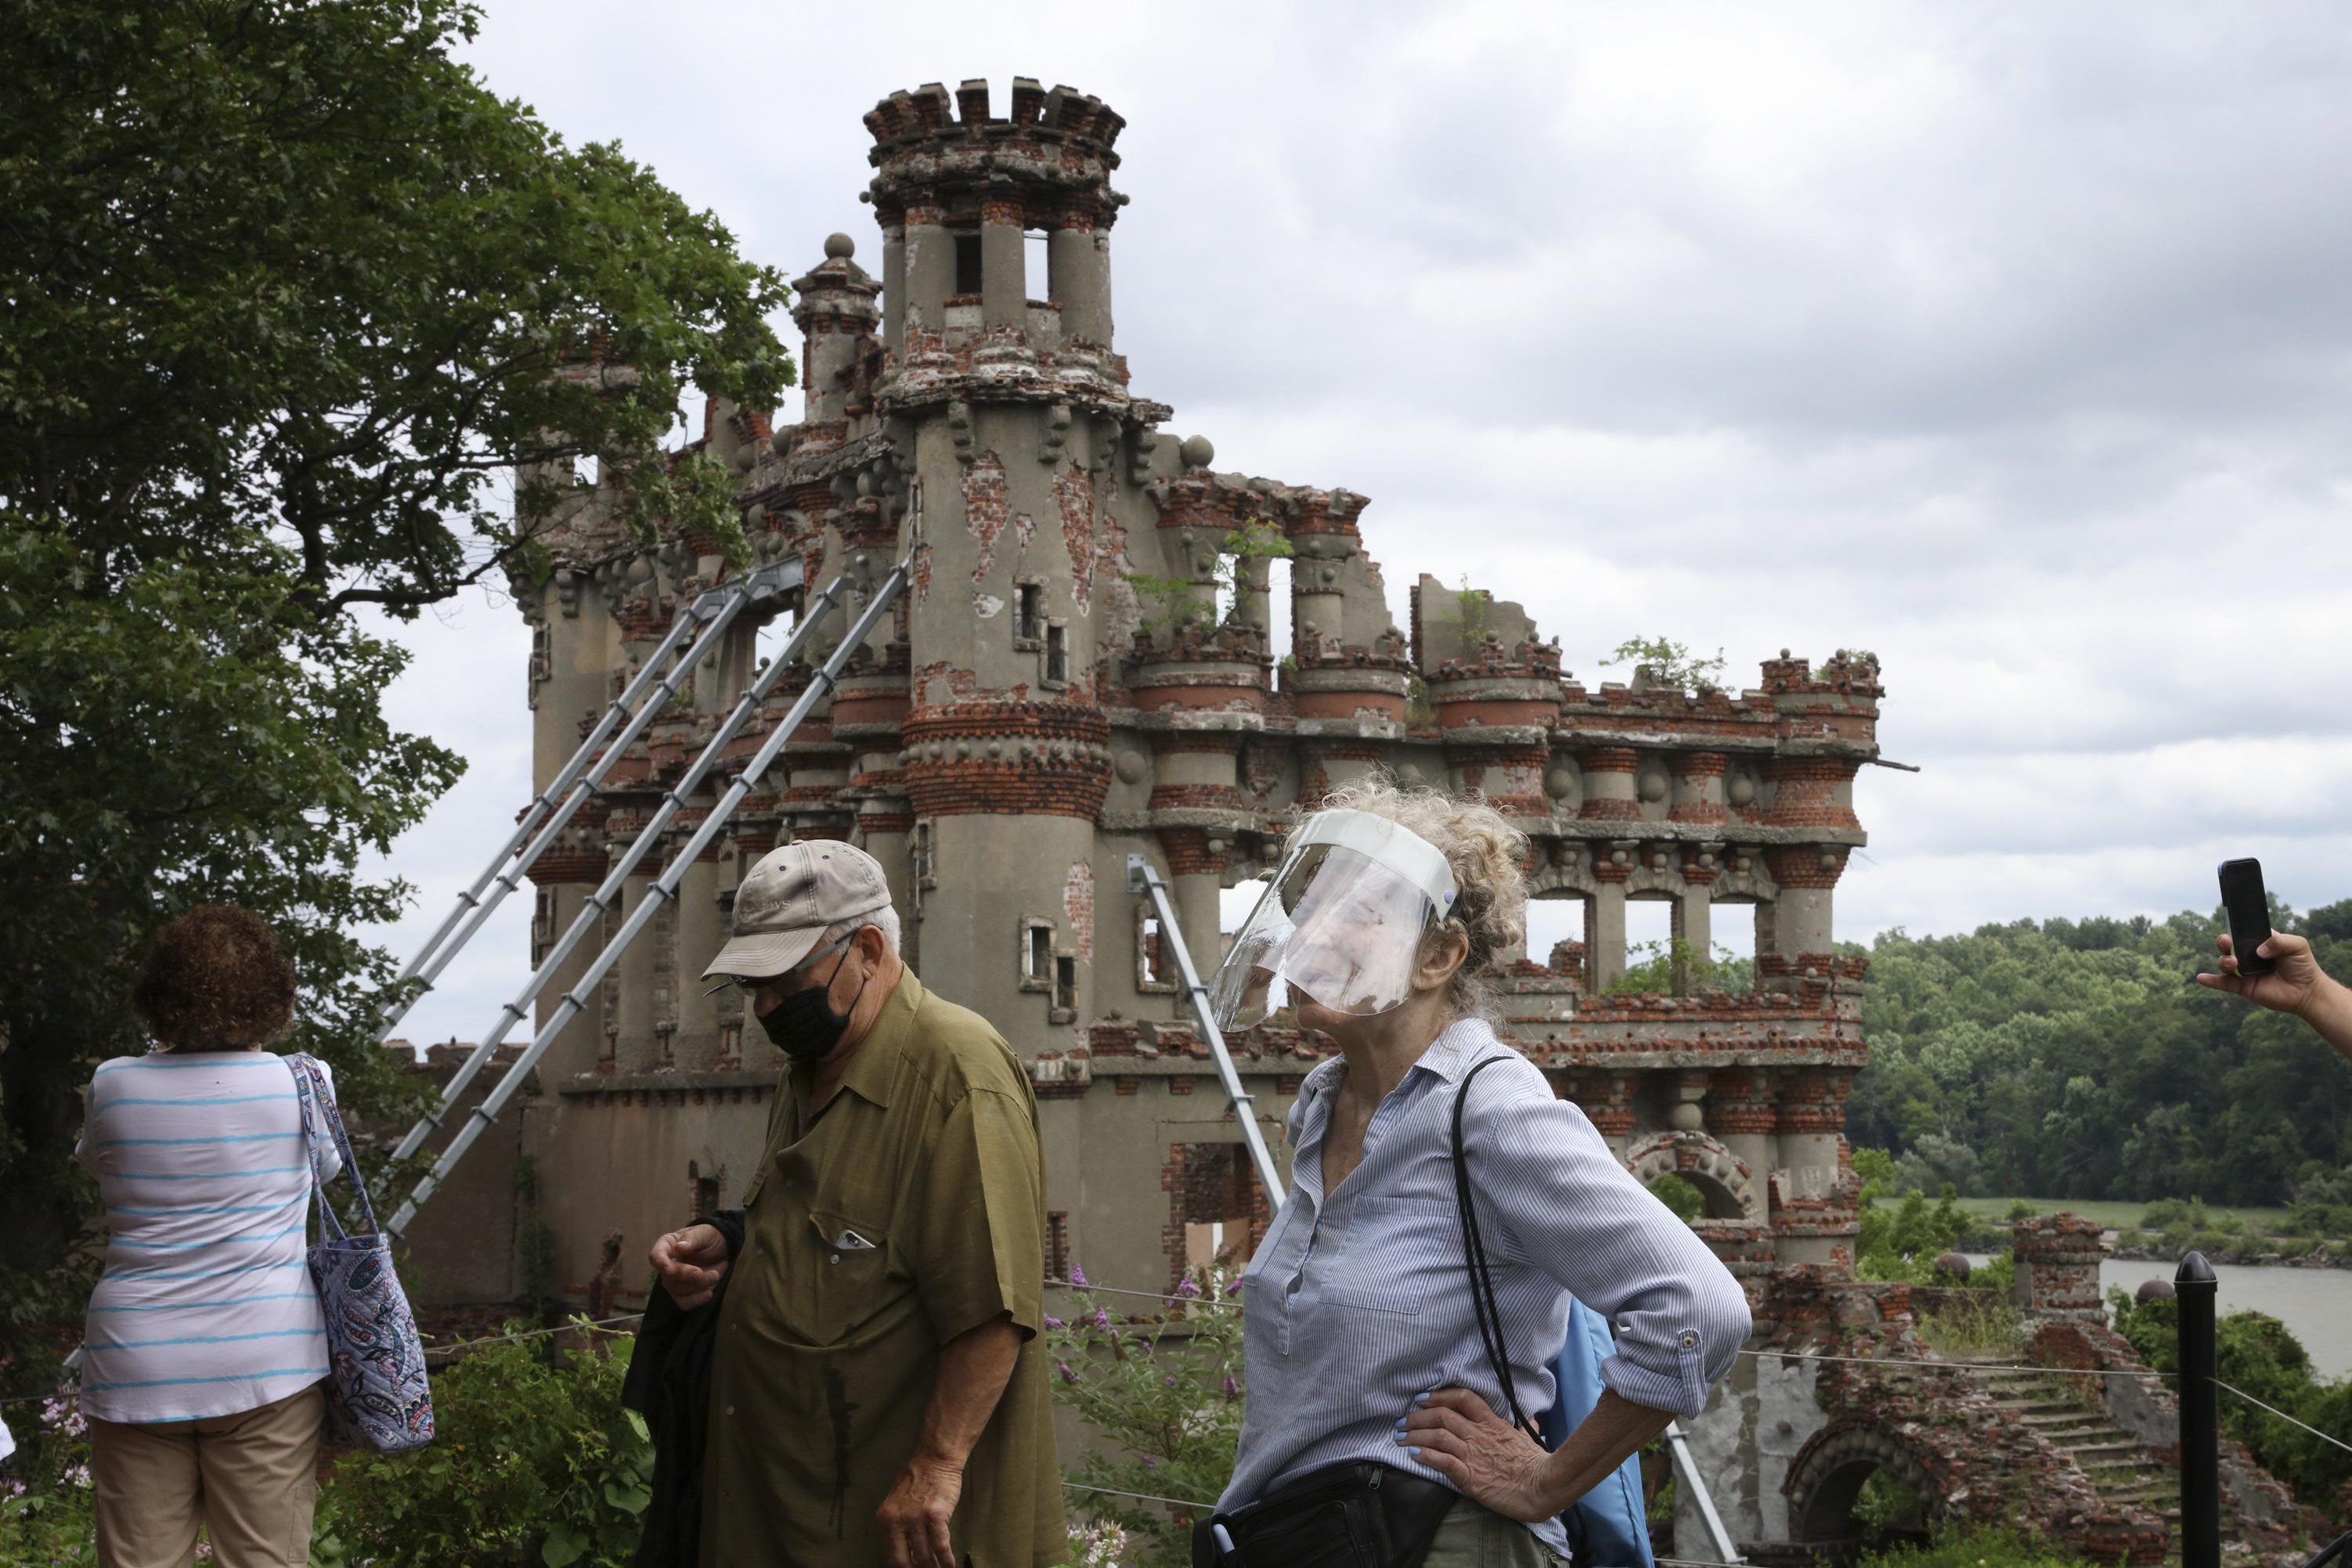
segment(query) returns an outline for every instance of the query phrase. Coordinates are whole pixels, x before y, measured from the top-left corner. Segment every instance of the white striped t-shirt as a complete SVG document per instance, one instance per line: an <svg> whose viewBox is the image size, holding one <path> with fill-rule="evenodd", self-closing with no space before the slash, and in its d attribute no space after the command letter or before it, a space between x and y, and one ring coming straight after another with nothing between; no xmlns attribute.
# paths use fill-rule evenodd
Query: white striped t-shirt
<svg viewBox="0 0 2352 1568"><path fill-rule="evenodd" d="M321 1308L305 1263L306 1221L312 1186L292 1072L282 1058L265 1051L215 1051L112 1059L96 1070L78 1156L99 1178L110 1231L103 1271L89 1306L81 1406L89 1416L117 1422L157 1422L236 1414L289 1396L320 1380L330 1371Z"/></svg>

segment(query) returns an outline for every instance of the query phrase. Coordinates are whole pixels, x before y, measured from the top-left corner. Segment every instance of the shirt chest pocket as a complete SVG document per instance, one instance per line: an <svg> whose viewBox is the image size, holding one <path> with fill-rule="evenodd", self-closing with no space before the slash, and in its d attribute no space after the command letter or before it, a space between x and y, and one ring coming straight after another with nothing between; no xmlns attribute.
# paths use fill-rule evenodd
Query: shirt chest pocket
<svg viewBox="0 0 2352 1568"><path fill-rule="evenodd" d="M1369 1197L1357 1200L1342 1243L1328 1257L1320 1295L1333 1304L1388 1313L1418 1314L1427 1291L1450 1276L1460 1276L1464 1266L1454 1206L1437 1200Z"/></svg>
<svg viewBox="0 0 2352 1568"><path fill-rule="evenodd" d="M833 1210L811 1208L805 1227L793 1243L783 1282L784 1309L791 1323L806 1343L821 1345L835 1343L848 1337L898 1293L890 1277L888 1237L881 1226Z"/></svg>

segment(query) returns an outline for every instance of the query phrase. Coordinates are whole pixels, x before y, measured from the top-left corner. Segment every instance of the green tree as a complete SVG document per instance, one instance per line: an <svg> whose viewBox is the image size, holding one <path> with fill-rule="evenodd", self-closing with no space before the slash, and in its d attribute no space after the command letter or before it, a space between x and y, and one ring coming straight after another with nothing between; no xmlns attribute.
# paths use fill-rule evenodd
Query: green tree
<svg viewBox="0 0 2352 1568"><path fill-rule="evenodd" d="M2311 1175L2352 1166L2352 1069L2300 1023L2189 986L2188 977L2212 961L2220 917L2185 913L2158 923L2143 917L2010 922L1952 936L1916 938L1895 930L1875 939L1863 1018L1873 1056L1848 1104L1850 1134L1986 1192L2140 1201L2200 1196L2218 1204L2281 1205ZM2352 962L2352 900L2299 915L2282 906L2274 923L2311 936L2322 963L2340 972Z"/></svg>
<svg viewBox="0 0 2352 1568"><path fill-rule="evenodd" d="M2289 1486L2302 1500L2323 1511L2340 1507L2344 1489L2352 1485L2352 1456L2304 1428L2340 1433L2352 1419L2352 1379L2327 1380L2314 1376L2307 1353L2284 1323L2265 1313L2242 1311L2221 1314L2215 1324L2215 1375L2226 1385L2217 1403L2221 1432L2244 1443L2264 1468ZM2173 1375L2179 1373L2179 1322L2177 1299L2137 1301L2119 1288L2107 1292L2116 1326L2157 1372ZM2304 1427L2273 1416L2230 1390L2236 1390L2297 1418Z"/></svg>
<svg viewBox="0 0 2352 1568"><path fill-rule="evenodd" d="M1720 648L1713 657L1703 657L1682 643L1664 637L1626 639L1602 663L1603 668L1630 663L1647 673L1651 681L1665 686L1706 692L1718 690L1727 664Z"/></svg>
<svg viewBox="0 0 2352 1568"><path fill-rule="evenodd" d="M770 407L792 367L766 320L785 298L778 277L739 257L729 235L610 146L569 147L452 58L476 14L446 0L163 2L114 9L34 0L12 8L0 89L0 281L10 325L0 343L0 944L11 959L0 984L1 1330L73 1302L51 1272L84 1227L89 1195L67 1176L78 1086L95 1061L138 1045L122 998L146 933L189 903L224 899L254 907L289 940L303 985L299 1043L331 1057L362 1110L397 1093L394 1067L363 1049L386 962L349 933L395 910L405 890L357 874L362 849L386 849L458 772L454 755L383 724L379 700L402 655L350 612L362 604L407 617L473 583L540 573L575 471L592 461L642 533L668 517L740 544L725 469L698 451L659 453L687 381L741 408Z"/></svg>

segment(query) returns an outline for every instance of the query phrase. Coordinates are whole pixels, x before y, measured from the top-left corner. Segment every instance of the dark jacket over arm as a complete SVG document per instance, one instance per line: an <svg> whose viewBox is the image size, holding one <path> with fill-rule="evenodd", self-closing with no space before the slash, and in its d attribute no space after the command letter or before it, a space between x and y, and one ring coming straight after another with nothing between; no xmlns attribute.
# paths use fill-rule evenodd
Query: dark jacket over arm
<svg viewBox="0 0 2352 1568"><path fill-rule="evenodd" d="M646 1309L622 1390L622 1404L645 1416L656 1451L651 1497L633 1568L695 1568L698 1556L702 1483L711 1367L719 1311L729 1281L723 1276L709 1301L690 1312L679 1309L656 1280L648 1291ZM742 1210L723 1210L706 1219L724 1235L730 1264L741 1249L744 1232Z"/></svg>

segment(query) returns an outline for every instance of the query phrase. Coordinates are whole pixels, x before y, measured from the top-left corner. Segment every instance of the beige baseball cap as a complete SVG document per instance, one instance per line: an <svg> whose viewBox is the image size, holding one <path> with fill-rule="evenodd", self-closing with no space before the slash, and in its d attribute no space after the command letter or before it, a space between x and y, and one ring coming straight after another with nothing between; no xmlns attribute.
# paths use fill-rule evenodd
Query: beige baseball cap
<svg viewBox="0 0 2352 1568"><path fill-rule="evenodd" d="M828 927L887 906L890 899L882 868L873 857L850 844L831 841L804 841L782 846L763 856L743 878L733 903L731 936L702 976L764 979L786 973L806 958Z"/></svg>

